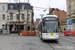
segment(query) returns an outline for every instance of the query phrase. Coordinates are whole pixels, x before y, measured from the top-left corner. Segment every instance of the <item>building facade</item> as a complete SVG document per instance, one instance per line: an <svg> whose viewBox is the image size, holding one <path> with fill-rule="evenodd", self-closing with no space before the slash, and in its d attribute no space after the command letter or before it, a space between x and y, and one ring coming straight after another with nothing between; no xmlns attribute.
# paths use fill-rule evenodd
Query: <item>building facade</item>
<svg viewBox="0 0 75 50"><path fill-rule="evenodd" d="M19 3L0 3L0 21L1 25L0 23L0 29L3 29L3 27L8 30L12 31L12 28L14 30L18 30L19 21L18 23L19 19L19 14L18 10L19 6L18 8ZM27 14L27 5L29 7L28 12L28 30L31 30L32 28L33 23L33 19L34 13L33 12L33 8L30 4L26 3L20 3L20 30L25 30L26 28Z"/></svg>
<svg viewBox="0 0 75 50"><path fill-rule="evenodd" d="M72 26L72 30L75 30L75 0L71 0L71 6L70 5L70 0L66 0L67 5L66 3L67 7L67 28L69 31L69 24L68 26L69 17L70 13L69 15L70 11L69 8L71 7L71 14Z"/></svg>
<svg viewBox="0 0 75 50"><path fill-rule="evenodd" d="M40 18L36 18L36 22L34 24L34 29L36 29L36 27L38 24L40 20Z"/></svg>
<svg viewBox="0 0 75 50"><path fill-rule="evenodd" d="M66 27L66 12L58 9L56 8L50 8L49 13L49 14L53 15L57 15L58 18L60 23L59 29L63 32L65 27Z"/></svg>

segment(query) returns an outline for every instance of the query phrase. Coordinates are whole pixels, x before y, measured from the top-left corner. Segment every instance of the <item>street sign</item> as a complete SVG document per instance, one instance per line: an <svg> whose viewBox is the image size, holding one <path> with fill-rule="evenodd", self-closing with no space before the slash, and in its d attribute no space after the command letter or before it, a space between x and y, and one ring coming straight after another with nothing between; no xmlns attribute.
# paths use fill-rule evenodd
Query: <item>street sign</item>
<svg viewBox="0 0 75 50"><path fill-rule="evenodd" d="M9 15L6 16L9 17Z"/></svg>
<svg viewBox="0 0 75 50"><path fill-rule="evenodd" d="M72 20L69 20L68 23L68 25L72 25Z"/></svg>
<svg viewBox="0 0 75 50"><path fill-rule="evenodd" d="M69 29L72 29L72 25L69 25Z"/></svg>

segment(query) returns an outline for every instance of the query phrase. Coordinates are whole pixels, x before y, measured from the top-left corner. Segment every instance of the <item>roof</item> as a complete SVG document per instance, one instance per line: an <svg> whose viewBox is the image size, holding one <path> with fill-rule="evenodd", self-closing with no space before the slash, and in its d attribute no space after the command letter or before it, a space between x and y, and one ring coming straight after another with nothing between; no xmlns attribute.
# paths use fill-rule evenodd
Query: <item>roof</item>
<svg viewBox="0 0 75 50"><path fill-rule="evenodd" d="M43 15L43 19L45 17L55 17L59 18L55 15L46 15L44 17Z"/></svg>
<svg viewBox="0 0 75 50"><path fill-rule="evenodd" d="M38 26L42 21L43 18L47 17L54 17L59 18L55 15L44 15L46 16L42 16L44 17L40 19L39 24L38 22Z"/></svg>

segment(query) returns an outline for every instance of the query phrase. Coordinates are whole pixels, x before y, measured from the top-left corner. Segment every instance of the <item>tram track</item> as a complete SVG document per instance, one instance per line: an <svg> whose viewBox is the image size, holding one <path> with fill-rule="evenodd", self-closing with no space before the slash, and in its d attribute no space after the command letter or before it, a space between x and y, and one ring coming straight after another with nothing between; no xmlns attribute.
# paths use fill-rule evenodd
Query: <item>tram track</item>
<svg viewBox="0 0 75 50"><path fill-rule="evenodd" d="M63 47L63 46L58 43L47 43L51 48L53 50L69 50Z"/></svg>
<svg viewBox="0 0 75 50"><path fill-rule="evenodd" d="M48 45L52 48L50 49L55 50L53 46L51 46L48 42Z"/></svg>
<svg viewBox="0 0 75 50"><path fill-rule="evenodd" d="M75 41L68 38L66 37L61 38L63 37L60 38L70 42L75 44Z"/></svg>

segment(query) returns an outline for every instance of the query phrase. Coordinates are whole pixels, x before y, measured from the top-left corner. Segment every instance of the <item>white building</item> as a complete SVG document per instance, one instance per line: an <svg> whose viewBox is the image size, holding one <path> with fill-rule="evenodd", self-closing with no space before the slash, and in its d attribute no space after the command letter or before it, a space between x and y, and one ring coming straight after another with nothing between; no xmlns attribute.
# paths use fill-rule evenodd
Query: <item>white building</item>
<svg viewBox="0 0 75 50"><path fill-rule="evenodd" d="M14 30L18 30L18 21L19 17L18 6L19 2L18 4L16 3L0 3L0 29L2 29L4 25L5 27L6 25L6 29L11 31L13 27ZM20 30L25 30L26 26L27 16L27 4L29 8L28 13L29 17L28 15L28 30L31 30L32 25L31 27L33 20L33 10L31 5L27 3L20 3Z"/></svg>

